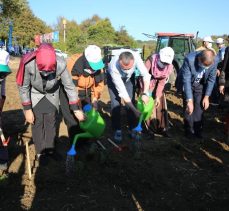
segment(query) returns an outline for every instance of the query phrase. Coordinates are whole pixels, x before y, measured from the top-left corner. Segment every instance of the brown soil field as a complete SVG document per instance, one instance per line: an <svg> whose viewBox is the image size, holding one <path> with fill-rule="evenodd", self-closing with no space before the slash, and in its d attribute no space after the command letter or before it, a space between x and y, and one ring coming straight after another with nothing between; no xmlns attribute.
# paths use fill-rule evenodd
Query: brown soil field
<svg viewBox="0 0 229 211"><path fill-rule="evenodd" d="M139 211L180 210L197 210L202 211L221 210L229 210L229 145L225 144L223 119L224 111L212 106L205 114L204 137L204 142L186 139L184 135L182 119L182 103L181 98L177 97L173 91L167 93L169 114L172 125L171 130L172 138L165 138L158 135L153 140L142 138L142 148L140 152L131 151L132 140L126 134L124 142L126 149L120 152L115 151L113 146L107 142L107 138L112 138L113 134L111 129L109 97L106 90L103 95L100 103L101 113L105 119L107 125L105 135L99 140L107 147L105 151L96 144L91 145L87 144L77 147L78 157L75 163L75 173L70 177L65 175L65 165L66 153L69 148L69 142L66 127L63 120L60 125L59 136L56 145L58 152L63 156L63 160L58 162L51 159L47 166L34 166L34 146L31 139L31 128L24 124L24 118L15 81L15 77L19 62L19 58L11 58L10 66L14 72L7 79L7 97L3 114L3 130L6 137L11 136L9 151L10 158L8 172L8 179L4 184L0 184L0 210L58 210L62 211L83 210ZM30 161L32 166L32 179L29 180L26 161L25 141L29 142Z"/></svg>

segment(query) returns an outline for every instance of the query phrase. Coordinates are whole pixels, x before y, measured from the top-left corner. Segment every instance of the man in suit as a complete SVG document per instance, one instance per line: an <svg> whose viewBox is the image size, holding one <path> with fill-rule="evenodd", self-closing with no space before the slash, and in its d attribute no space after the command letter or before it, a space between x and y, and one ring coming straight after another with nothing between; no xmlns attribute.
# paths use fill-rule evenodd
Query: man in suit
<svg viewBox="0 0 229 211"><path fill-rule="evenodd" d="M184 94L184 104L186 108L185 110L184 119L185 135L190 139L193 135L198 138L202 138L203 112L208 109L209 105L209 96L211 95L214 85L216 77L217 63L218 65L217 58L214 53L211 49L207 49L200 52L193 52L187 55L181 68L180 73L182 77L183 86Z"/></svg>

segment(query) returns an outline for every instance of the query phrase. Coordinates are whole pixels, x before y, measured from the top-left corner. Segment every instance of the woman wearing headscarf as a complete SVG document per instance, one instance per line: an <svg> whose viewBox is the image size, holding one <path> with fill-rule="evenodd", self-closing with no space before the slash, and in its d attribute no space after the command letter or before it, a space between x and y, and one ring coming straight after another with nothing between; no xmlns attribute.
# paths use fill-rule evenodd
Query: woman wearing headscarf
<svg viewBox="0 0 229 211"><path fill-rule="evenodd" d="M161 49L159 53L150 55L145 63L146 66L148 70L151 75L150 87L150 91L155 101L155 105L152 117L150 121L148 121L147 125L151 128L152 122L154 126L152 130L163 135L167 137L169 136L168 131L168 119L167 106L166 99L164 91L164 89L166 82L173 70L173 66L172 62L174 58L174 50L170 47L166 47L162 49Z"/></svg>
<svg viewBox="0 0 229 211"><path fill-rule="evenodd" d="M66 63L64 59L58 56L56 56L54 48L49 44L41 44L39 48L34 52L27 54L22 58L17 75L17 83L26 121L32 124L32 136L36 152L36 159L40 161L43 165L47 163L47 155L55 157L56 154L55 149L54 142L56 135L56 122L57 120L56 115L59 109L59 92L60 84L62 83L69 99L69 104L76 118L80 121L84 121L84 115L77 105L78 95L76 91L70 75L66 68Z"/></svg>

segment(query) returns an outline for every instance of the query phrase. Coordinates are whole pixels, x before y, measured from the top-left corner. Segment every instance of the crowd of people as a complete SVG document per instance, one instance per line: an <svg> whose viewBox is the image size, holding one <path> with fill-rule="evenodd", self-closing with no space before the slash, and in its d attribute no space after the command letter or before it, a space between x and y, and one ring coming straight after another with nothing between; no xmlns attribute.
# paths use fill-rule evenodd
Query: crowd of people
<svg viewBox="0 0 229 211"><path fill-rule="evenodd" d="M89 45L82 54L74 54L67 60L56 55L53 47L49 44L40 44L38 49L25 55L21 60L16 79L23 108L26 121L32 125L32 138L35 146L36 158L41 164L45 164L48 156L56 157L55 144L55 139L57 136L57 116L60 108L68 129L69 140L73 140L74 136L80 131L79 122L85 120L85 116L82 110L83 105L90 103L94 109L98 110L98 102L103 91L106 81L108 88L111 104L111 124L114 132L113 139L119 145L124 139L123 134L121 107L124 101L128 123L129 136L133 138L135 134L133 130L141 113L136 107L136 90L141 90L138 94L146 105L149 101L149 97L153 97L155 105L151 117L145 124L144 133L148 134L152 140L154 137L154 133L159 133L166 137L170 137L168 129L168 119L164 113L167 107L166 98L164 88L168 78L173 70L174 50L170 47L162 48L158 53L154 53L147 58L145 63L136 51L129 49L120 49L118 53L112 57L107 70L105 70L101 50L97 45ZM209 36L203 39L202 46L195 51L187 55L177 77L176 88L182 92L184 111L184 122L185 136L190 139L194 138L203 139L203 112L209 108L211 94L216 92L217 97L216 101L219 102L219 95L224 96L222 102L229 102L229 49L225 47L223 38L219 38L215 41L219 50L218 53L212 48L213 39ZM0 66L1 99L0 113L5 99L5 79L10 72L8 68L9 54L1 48L0 51ZM135 76L138 71L138 77Z"/></svg>

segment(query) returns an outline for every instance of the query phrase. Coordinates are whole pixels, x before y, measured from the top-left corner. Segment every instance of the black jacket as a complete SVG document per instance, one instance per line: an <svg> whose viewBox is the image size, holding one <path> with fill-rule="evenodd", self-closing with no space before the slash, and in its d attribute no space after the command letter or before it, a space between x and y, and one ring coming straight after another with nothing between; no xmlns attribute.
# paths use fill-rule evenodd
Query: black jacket
<svg viewBox="0 0 229 211"><path fill-rule="evenodd" d="M224 59L223 62L222 69L219 79L219 85L229 87L229 47L227 47L225 51Z"/></svg>

